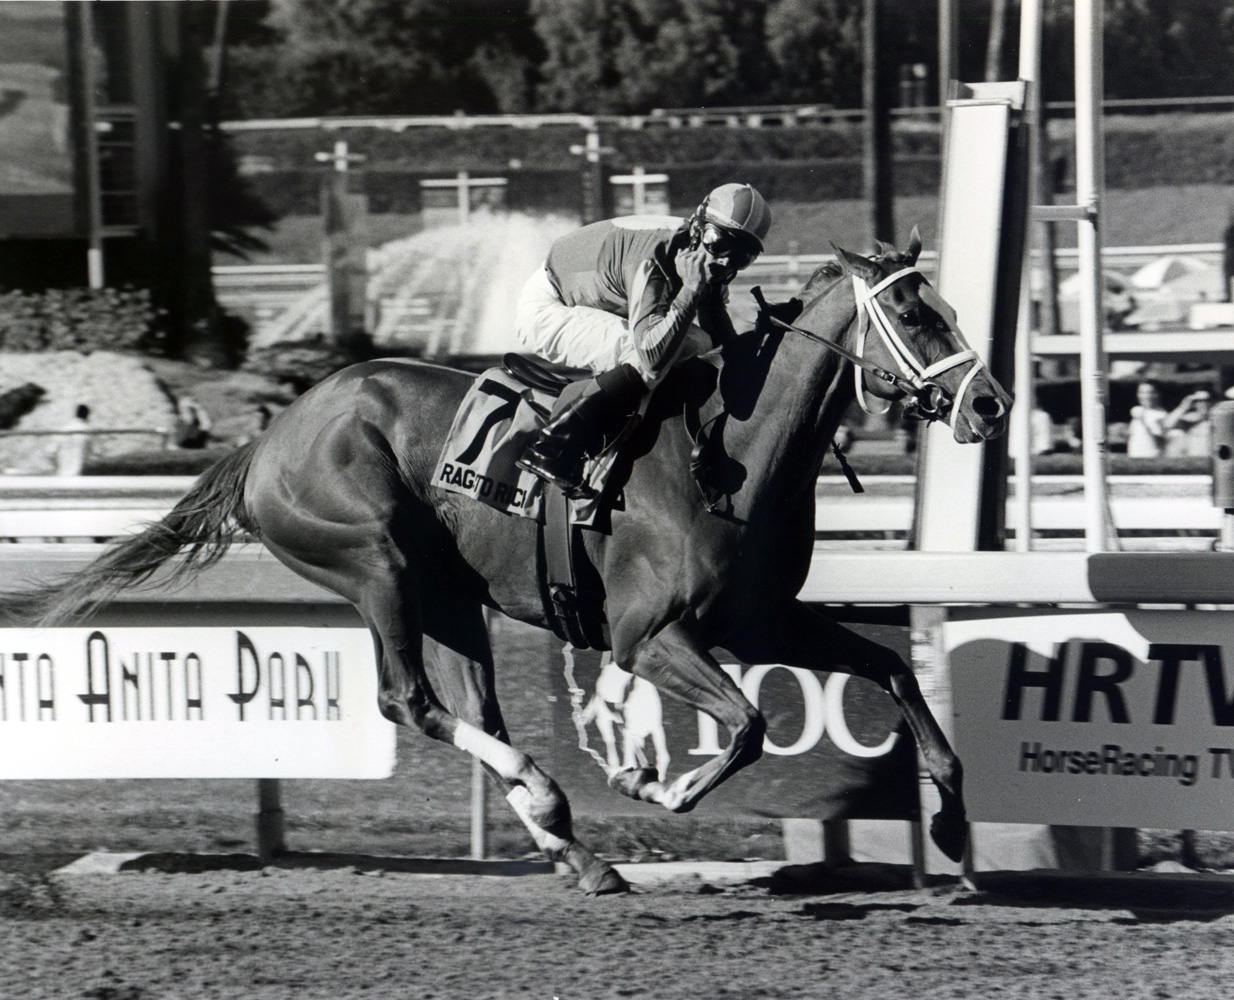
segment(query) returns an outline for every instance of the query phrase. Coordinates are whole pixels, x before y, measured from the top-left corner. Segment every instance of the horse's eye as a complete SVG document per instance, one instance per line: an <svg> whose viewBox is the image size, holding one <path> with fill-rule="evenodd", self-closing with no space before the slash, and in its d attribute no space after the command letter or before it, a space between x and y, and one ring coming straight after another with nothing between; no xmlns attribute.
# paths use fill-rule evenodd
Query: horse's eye
<svg viewBox="0 0 1234 1000"><path fill-rule="evenodd" d="M907 310L900 314L899 318L901 323L906 327L913 328L920 325L920 316L917 310L914 308Z"/></svg>

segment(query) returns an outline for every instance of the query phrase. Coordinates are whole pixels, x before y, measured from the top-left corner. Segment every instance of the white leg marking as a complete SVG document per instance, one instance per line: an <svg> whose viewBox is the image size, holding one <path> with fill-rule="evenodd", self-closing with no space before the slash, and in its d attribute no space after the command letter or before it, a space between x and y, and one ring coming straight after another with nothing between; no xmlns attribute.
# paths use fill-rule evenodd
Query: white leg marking
<svg viewBox="0 0 1234 1000"><path fill-rule="evenodd" d="M511 790L506 797L508 802L530 832L538 848L551 858L562 858L570 845L566 840L550 833L539 825L533 817L531 811L531 793L526 787L521 785Z"/></svg>
<svg viewBox="0 0 1234 1000"><path fill-rule="evenodd" d="M523 757L510 746L466 722L460 721L455 730L453 741L455 746L471 754L490 766L506 780L513 780L517 775Z"/></svg>

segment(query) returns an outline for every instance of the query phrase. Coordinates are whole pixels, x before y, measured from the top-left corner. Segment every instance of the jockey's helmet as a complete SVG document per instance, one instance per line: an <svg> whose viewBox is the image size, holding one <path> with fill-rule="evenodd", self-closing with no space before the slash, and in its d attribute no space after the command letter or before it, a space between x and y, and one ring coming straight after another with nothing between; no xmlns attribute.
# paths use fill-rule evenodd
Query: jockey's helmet
<svg viewBox="0 0 1234 1000"><path fill-rule="evenodd" d="M712 190L699 206L693 221L701 228L705 223L710 223L731 234L757 254L762 252L764 240L771 226L771 210L763 198L750 184L726 183Z"/></svg>

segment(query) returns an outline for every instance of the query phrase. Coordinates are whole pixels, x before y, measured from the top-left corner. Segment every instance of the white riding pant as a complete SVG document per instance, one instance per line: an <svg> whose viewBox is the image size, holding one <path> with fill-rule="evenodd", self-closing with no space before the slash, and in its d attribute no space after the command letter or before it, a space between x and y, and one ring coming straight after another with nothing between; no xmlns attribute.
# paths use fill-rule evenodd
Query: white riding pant
<svg viewBox="0 0 1234 1000"><path fill-rule="evenodd" d="M625 318L602 310L584 306L569 306L562 302L544 267L539 267L526 282L515 309L514 325L517 339L532 351L552 362L602 373L626 362L636 369L649 387L660 380L668 366L658 372L650 370L641 359ZM674 362L696 355L711 348L710 338L695 325L688 331Z"/></svg>

